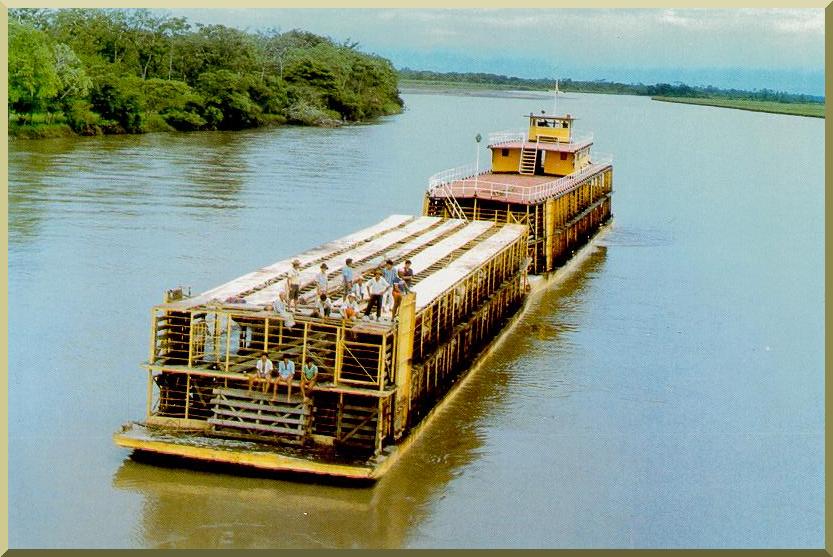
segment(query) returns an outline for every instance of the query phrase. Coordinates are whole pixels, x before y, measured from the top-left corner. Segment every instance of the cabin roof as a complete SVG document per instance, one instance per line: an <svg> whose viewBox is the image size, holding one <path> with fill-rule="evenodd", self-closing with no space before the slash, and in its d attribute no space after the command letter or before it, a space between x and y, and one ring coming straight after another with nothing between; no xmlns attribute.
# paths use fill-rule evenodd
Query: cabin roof
<svg viewBox="0 0 833 557"><path fill-rule="evenodd" d="M574 153L579 150L592 145L593 140L584 140L575 142L542 142L538 143L529 141L523 142L517 141L489 145L489 149L521 149L522 147L531 148L536 148L543 151L560 152Z"/></svg>
<svg viewBox="0 0 833 557"><path fill-rule="evenodd" d="M522 225L420 216L393 215L376 224L339 239L326 243L241 276L195 296L157 306L165 309L182 311L214 304L237 309L250 309L257 312L276 299L279 291L285 287L285 281L293 260L298 259L301 263L301 308L307 302L312 302L315 290L310 288L322 262L328 265L328 288L331 292L339 291L342 283L341 270L347 257L353 258L356 275L365 273L377 267L390 257L398 269L406 258L411 260L415 276L412 289L416 294L417 311L427 306L450 289L461 279L509 245L526 235L526 227ZM358 322L357 327L379 328L391 326ZM225 303L231 297L242 298L246 303ZM334 301L339 295L332 295Z"/></svg>
<svg viewBox="0 0 833 557"><path fill-rule="evenodd" d="M559 116L553 115L541 114L529 113L528 117L532 117L540 119L567 121L573 121L578 119L568 114Z"/></svg>

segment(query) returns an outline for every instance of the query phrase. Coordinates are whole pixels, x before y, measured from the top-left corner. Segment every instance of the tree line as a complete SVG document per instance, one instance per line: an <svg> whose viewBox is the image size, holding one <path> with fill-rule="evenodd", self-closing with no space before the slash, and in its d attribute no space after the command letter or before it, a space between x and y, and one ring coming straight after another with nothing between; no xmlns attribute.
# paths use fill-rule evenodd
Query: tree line
<svg viewBox="0 0 833 557"><path fill-rule="evenodd" d="M675 97L701 97L771 101L787 103L824 103L824 97L762 89L752 91L736 89L723 89L711 86L691 86L680 83L671 84L659 83L653 85L620 83L605 80L583 81L564 78L558 80L559 90L566 92L570 91L577 92ZM486 73L435 72L404 68L398 71L401 79L428 81L437 81L499 86L533 90L551 90L555 88L556 80L551 78L530 79Z"/></svg>
<svg viewBox="0 0 833 557"><path fill-rule="evenodd" d="M307 125L337 125L342 122L359 122L402 111L403 103L398 93L396 71L387 59L359 51L357 42L340 42L300 30L281 32L276 29L252 33L220 25L190 24L186 19L142 9L10 9L9 14L9 88L10 130L43 125L63 125L76 134L125 133L166 130L242 129L283 122Z"/></svg>

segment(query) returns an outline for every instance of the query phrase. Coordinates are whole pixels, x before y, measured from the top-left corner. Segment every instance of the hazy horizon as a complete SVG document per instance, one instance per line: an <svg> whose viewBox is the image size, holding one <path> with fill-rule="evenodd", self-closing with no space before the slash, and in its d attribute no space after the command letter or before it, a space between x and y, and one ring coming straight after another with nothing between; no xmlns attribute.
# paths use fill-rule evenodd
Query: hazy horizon
<svg viewBox="0 0 833 557"><path fill-rule="evenodd" d="M726 10L612 9L462 10L357 9L174 9L165 12L188 18L190 23L221 24L254 32L274 28L284 32L296 28L344 41L357 41L361 50L389 58L395 67L442 72L481 72L528 78L565 78L636 83L681 82L692 85L745 89L769 89L824 96L824 11L820 9L740 9Z"/></svg>

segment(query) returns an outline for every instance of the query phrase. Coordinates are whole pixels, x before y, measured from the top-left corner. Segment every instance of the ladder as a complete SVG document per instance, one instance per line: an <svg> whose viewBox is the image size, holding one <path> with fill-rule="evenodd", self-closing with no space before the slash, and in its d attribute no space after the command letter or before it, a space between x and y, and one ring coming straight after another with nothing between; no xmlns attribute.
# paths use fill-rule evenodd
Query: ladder
<svg viewBox="0 0 833 557"><path fill-rule="evenodd" d="M523 147L522 147L519 165L519 173L525 175L534 175L535 173L536 162L540 139L537 139L534 147L528 149L525 143Z"/></svg>
<svg viewBox="0 0 833 557"><path fill-rule="evenodd" d="M448 183L444 183L441 187L441 189L445 195L445 204L453 218L456 218L467 222L468 220L462 208L453 193Z"/></svg>
<svg viewBox="0 0 833 557"><path fill-rule="evenodd" d="M214 406L213 415L207 420L215 434L255 439L264 439L292 444L303 444L311 429L311 404L307 401L303 400L299 393L294 393L291 399L287 400L286 390L279 392L277 400L272 400L269 393L261 393L258 389L248 390L229 388L214 388L211 402Z"/></svg>

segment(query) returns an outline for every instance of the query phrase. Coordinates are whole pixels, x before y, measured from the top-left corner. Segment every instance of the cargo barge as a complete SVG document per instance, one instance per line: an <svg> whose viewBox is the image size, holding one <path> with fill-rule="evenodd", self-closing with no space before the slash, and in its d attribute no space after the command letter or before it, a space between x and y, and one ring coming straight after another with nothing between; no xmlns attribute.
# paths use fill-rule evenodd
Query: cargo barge
<svg viewBox="0 0 833 557"><path fill-rule="evenodd" d="M610 217L611 164L589 159L590 143L572 140L572 117L530 116L530 135L492 140L492 171L467 173L457 170L431 178L422 216L393 215L372 226L245 275L193 297L178 289L166 292L163 303L151 309L145 421L127 423L114 436L115 444L138 451L267 470L375 481L384 474L475 362L523 305L530 288L529 272L546 275L564 261ZM355 317L346 311L342 271L349 257L355 277L374 273L384 261L410 261L413 275L395 307L376 319L363 300ZM261 389L256 377L259 360L293 362L297 369L287 384L268 378ZM289 288L290 275L299 288L298 303L292 312L275 303ZM301 393L301 370L314 364L318 371L315 384ZM323 292L336 301L330 314L322 313L317 301Z"/></svg>

